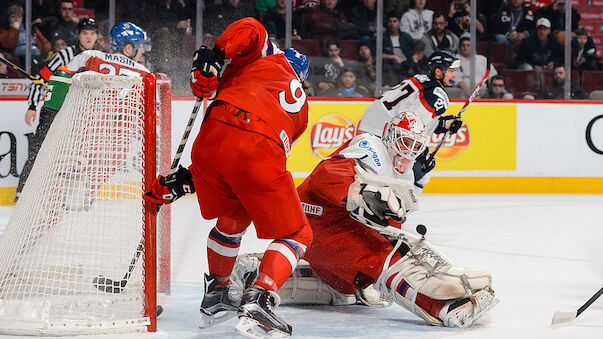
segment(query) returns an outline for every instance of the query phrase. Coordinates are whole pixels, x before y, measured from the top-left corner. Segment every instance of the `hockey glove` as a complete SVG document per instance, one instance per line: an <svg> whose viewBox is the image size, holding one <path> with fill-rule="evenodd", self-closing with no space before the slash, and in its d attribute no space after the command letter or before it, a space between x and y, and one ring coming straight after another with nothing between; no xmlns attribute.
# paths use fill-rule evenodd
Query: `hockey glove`
<svg viewBox="0 0 603 339"><path fill-rule="evenodd" d="M205 46L202 46L201 48L195 51L191 73L190 86L195 96L202 98L208 98L213 99L215 96L215 92L219 86L219 76L224 64L224 53L217 48L210 50Z"/></svg>
<svg viewBox="0 0 603 339"><path fill-rule="evenodd" d="M145 201L160 205L161 204L169 204L173 202L184 195L191 194L195 192L191 173L184 167L180 166L176 172L166 176L158 176L151 185L151 191L144 194L143 197Z"/></svg>
<svg viewBox="0 0 603 339"><path fill-rule="evenodd" d="M438 122L438 125L434 131L434 133L439 134L446 133L447 131L451 134L455 133L459 130L462 125L463 121L459 119L452 115L445 116L441 116Z"/></svg>
<svg viewBox="0 0 603 339"><path fill-rule="evenodd" d="M390 226L389 218L398 223L403 222L406 211L403 201L397 197L389 187L380 187L363 183L359 185L359 190L353 184L349 189L346 207L352 218L370 227L377 229L380 227L385 227Z"/></svg>
<svg viewBox="0 0 603 339"><path fill-rule="evenodd" d="M435 158L430 158L429 154L429 150L427 147L420 155L415 158L415 162L413 166L413 169L415 181L415 185L417 185L417 182L421 180L424 176L432 170L436 166ZM422 187L422 184L417 186Z"/></svg>

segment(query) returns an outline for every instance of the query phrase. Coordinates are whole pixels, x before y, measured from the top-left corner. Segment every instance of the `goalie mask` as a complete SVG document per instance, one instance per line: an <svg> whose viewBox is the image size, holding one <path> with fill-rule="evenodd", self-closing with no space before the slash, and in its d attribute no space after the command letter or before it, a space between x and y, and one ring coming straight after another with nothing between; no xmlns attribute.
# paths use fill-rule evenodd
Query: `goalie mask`
<svg viewBox="0 0 603 339"><path fill-rule="evenodd" d="M382 139L392 159L393 166L398 172L403 173L407 167L417 156L423 152L426 146L427 138L427 133L425 124L414 113L408 112L402 112L395 116L385 127Z"/></svg>

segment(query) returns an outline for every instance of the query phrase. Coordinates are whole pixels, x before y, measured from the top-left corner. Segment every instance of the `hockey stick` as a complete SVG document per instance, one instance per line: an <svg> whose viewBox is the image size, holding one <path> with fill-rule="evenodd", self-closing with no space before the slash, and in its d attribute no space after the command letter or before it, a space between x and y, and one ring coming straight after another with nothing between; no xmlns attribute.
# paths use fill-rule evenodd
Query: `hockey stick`
<svg viewBox="0 0 603 339"><path fill-rule="evenodd" d="M484 82L488 77L490 73L490 66L491 64L489 56L487 59L487 68L485 74L473 90L469 97L466 100L463 106L459 112L453 119L460 119L463 113L475 98ZM437 152L442 146L448 134L448 131L446 131L431 154L429 156L426 161L426 163L432 162ZM488 51L490 48L490 43L488 46Z"/></svg>
<svg viewBox="0 0 603 339"><path fill-rule="evenodd" d="M14 64L8 60L2 57L0 57L0 62L4 63L5 64L11 68L16 72L23 77L27 78L33 82L33 83L41 85L45 87L48 87L48 85L40 80L29 74L18 66Z"/></svg>
<svg viewBox="0 0 603 339"><path fill-rule="evenodd" d="M142 251L144 242L144 237L139 243L136 249L136 251L125 274L122 279L118 280L109 279L101 275L94 278L93 283L95 287L104 292L111 293L121 293L126 286L136 265ZM177 169L181 157L186 144L202 103L206 103L205 99L198 98L191 114L183 135L178 149L171 166L168 175L174 173ZM158 209L161 205L157 205ZM159 313L159 306L158 309L158 314Z"/></svg>
<svg viewBox="0 0 603 339"><path fill-rule="evenodd" d="M556 311L553 316L552 321L552 325L557 324L568 322L573 320L581 314L603 294L603 288L602 288L594 295L583 305L575 311L571 312L564 312Z"/></svg>

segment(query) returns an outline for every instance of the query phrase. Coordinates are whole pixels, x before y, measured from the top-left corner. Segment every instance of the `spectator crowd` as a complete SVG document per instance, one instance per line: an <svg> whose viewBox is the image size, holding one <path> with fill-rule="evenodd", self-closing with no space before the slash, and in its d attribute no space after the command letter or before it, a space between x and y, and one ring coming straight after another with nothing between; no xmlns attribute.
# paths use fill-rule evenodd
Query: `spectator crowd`
<svg viewBox="0 0 603 339"><path fill-rule="evenodd" d="M451 97L466 97L471 91L471 83L477 83L484 74L488 58L492 61L490 78L480 91L481 98L563 98L563 90L558 89L559 79L565 77L563 48L565 43L565 0L546 0L537 2L528 0L479 0L476 15L476 42L469 38L471 11L468 0L384 0L382 71L382 83L386 88L394 86L407 77L424 72L429 55L435 51L446 50L456 54L462 66L454 88L447 88ZM209 46L231 22L251 15L264 24L271 40L284 48L287 1L291 1L293 10L291 35L293 46L311 57L311 72L307 86L310 93L321 96L374 96L376 75L377 1L372 0L205 0L203 11L203 42ZM174 91L187 94L188 64L197 39L194 35L196 0L152 0L143 2L125 0L117 2L116 22L126 20L136 23L147 30L152 48L140 58L155 72L166 73L174 79ZM59 51L76 43L77 26L80 17L95 17L100 28L96 49L107 50L108 6L106 1L98 0L32 0L32 55L34 59L32 72L37 72ZM582 88L581 84L592 84L593 73L600 73L602 64L597 55L597 46L587 26L581 26L581 17L577 8L571 7L571 73L573 98L587 98L593 87ZM24 25L24 1L10 1L0 9L0 52L23 65L25 59L26 37ZM478 51L473 78L469 74L470 63L469 50L474 42ZM535 82L517 80L523 76L529 79L534 74Z"/></svg>

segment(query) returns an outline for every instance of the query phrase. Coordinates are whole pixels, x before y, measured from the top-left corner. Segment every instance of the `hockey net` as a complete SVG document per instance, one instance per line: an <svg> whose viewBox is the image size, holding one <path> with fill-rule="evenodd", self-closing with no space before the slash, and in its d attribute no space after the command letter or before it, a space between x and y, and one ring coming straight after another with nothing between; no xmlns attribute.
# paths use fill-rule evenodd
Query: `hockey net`
<svg viewBox="0 0 603 339"><path fill-rule="evenodd" d="M31 173L0 242L0 334L65 335L143 331L154 331L157 282L169 287L169 278L156 279L157 260L169 272L169 225L160 232L159 251L156 250L156 207L145 204L142 198L146 186L155 176L157 167L156 112L156 75L150 74L144 78L104 75L87 71L73 77L71 88L44 141ZM162 101L169 101L166 95L161 95ZM168 146L170 140L158 142Z"/></svg>

